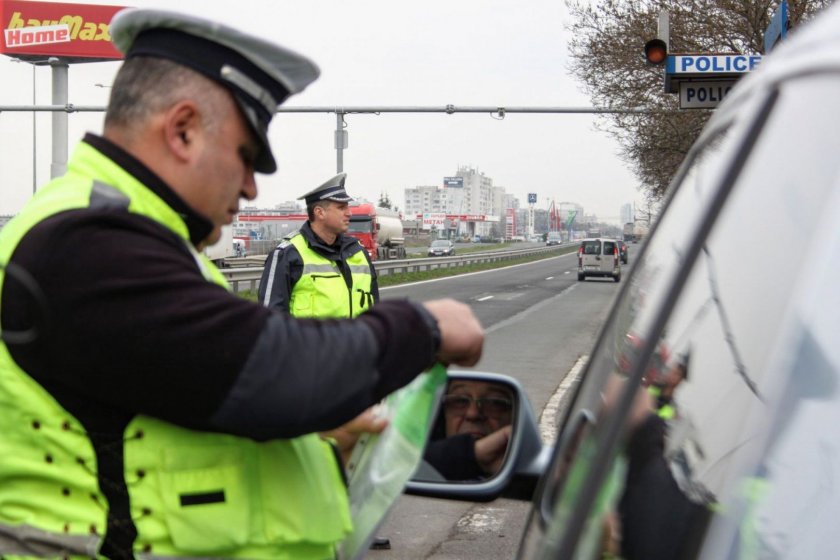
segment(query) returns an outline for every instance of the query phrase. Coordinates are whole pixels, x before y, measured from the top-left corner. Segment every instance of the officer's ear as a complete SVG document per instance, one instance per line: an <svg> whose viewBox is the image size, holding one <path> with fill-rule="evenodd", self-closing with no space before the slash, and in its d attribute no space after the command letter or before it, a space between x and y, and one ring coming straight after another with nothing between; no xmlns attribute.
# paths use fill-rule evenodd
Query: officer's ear
<svg viewBox="0 0 840 560"><path fill-rule="evenodd" d="M192 158L201 130L201 115L195 103L189 100L184 100L172 106L164 115L163 131L166 143L171 153L179 160L185 162Z"/></svg>

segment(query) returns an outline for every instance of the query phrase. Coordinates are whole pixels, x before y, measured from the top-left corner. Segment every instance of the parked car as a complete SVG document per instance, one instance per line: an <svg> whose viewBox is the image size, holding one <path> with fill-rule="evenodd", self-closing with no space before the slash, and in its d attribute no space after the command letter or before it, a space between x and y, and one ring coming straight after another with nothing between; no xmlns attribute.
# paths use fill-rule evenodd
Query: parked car
<svg viewBox="0 0 840 560"><path fill-rule="evenodd" d="M616 282L620 282L621 276L621 271L618 242L614 239L601 238L582 239L578 252L578 281L585 281L587 277L610 277Z"/></svg>
<svg viewBox="0 0 840 560"><path fill-rule="evenodd" d="M526 499L533 484L537 487L517 558L599 558L608 556L652 559L835 558L840 547L836 521L840 513L840 437L836 434L840 415L840 292L835 285L840 272L840 135L836 134L840 119L840 5L834 4L775 48L756 71L742 79L719 106L673 180L663 212L646 239L598 337L571 403L561 413L558 436L551 448L541 447L528 398L512 377L453 374L502 384L511 391L514 413L507 459L496 474L484 480L457 483L411 482L409 492L453 499L489 500L505 494ZM787 255L783 266L768 268L779 254ZM740 239L763 239L745 250Z"/></svg>
<svg viewBox="0 0 840 560"><path fill-rule="evenodd" d="M629 250L627 245L625 241L621 240L616 240L619 248L619 253L620 259L623 264L628 264L628 256Z"/></svg>
<svg viewBox="0 0 840 560"><path fill-rule="evenodd" d="M450 241L445 239L439 239L432 242L428 250L428 256L448 256L455 254L454 244Z"/></svg>

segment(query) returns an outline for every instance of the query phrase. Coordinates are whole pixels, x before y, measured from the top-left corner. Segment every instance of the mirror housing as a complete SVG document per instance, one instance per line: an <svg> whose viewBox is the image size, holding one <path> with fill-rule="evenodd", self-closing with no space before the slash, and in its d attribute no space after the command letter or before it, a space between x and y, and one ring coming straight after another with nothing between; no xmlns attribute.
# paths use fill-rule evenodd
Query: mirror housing
<svg viewBox="0 0 840 560"><path fill-rule="evenodd" d="M414 495L450 499L483 502L491 501L501 496L508 498L531 501L538 481L547 467L552 451L552 446L543 444L531 404L526 393L516 379L505 375L479 372L449 371L449 381L461 379L471 381L501 384L510 390L515 402L515 415L506 457L500 470L493 476L485 480L473 481L436 482L415 480L414 478L407 483L405 493Z"/></svg>

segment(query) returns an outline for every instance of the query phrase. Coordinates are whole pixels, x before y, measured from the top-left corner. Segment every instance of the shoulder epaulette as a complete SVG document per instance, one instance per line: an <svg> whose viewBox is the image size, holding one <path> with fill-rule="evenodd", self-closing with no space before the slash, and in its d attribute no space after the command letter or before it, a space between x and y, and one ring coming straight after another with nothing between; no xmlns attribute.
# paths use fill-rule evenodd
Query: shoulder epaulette
<svg viewBox="0 0 840 560"><path fill-rule="evenodd" d="M291 241L295 236L300 235L300 231L297 230L284 237L282 242L277 246L277 249L284 249L290 245L291 245Z"/></svg>

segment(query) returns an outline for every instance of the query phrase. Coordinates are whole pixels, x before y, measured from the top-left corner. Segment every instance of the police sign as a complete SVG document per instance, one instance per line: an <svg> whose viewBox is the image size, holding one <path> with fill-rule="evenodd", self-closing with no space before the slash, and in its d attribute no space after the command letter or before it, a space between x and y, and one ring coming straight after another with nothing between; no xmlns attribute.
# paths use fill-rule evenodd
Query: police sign
<svg viewBox="0 0 840 560"><path fill-rule="evenodd" d="M667 57L665 77L665 91L671 93L680 93L684 90L682 84L688 82L705 81L735 81L757 67L762 59L762 55L756 54L669 54ZM711 90L699 89L691 87L691 91L699 96L711 97Z"/></svg>
<svg viewBox="0 0 840 560"><path fill-rule="evenodd" d="M535 204L537 201L537 194L535 193L528 193L528 203L531 204Z"/></svg>
<svg viewBox="0 0 840 560"><path fill-rule="evenodd" d="M722 55L701 55L675 54L668 57L666 69L666 74L677 75L698 75L742 74L754 70L761 61L762 56L757 54L751 55L730 54Z"/></svg>
<svg viewBox="0 0 840 560"><path fill-rule="evenodd" d="M718 81L687 81L681 82L679 86L680 107L682 109L715 108L729 92L735 84L735 80L720 80Z"/></svg>

